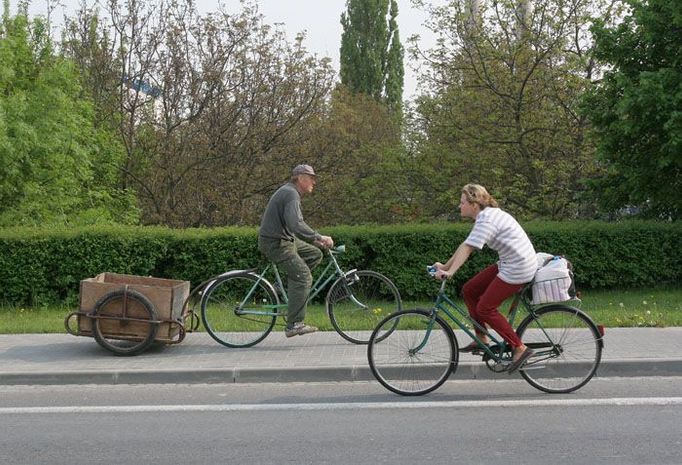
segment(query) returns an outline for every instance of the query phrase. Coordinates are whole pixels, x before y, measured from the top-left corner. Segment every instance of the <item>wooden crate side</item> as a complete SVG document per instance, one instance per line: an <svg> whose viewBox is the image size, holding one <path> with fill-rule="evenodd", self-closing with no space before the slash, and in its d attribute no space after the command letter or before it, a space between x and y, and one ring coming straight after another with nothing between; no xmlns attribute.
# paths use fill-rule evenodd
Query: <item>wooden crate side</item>
<svg viewBox="0 0 682 465"><path fill-rule="evenodd" d="M185 301L189 295L190 289L190 283L185 281L180 284L173 287L172 290L170 310L170 315L168 318L172 320L181 320L183 310ZM159 332L157 335L157 339L162 341L169 342L176 341L180 332L180 328L178 324L168 323L162 323L159 328Z"/></svg>
<svg viewBox="0 0 682 465"><path fill-rule="evenodd" d="M101 318L99 324L102 334L108 337L120 339L140 341L145 339L149 334L152 328L149 322L149 314L145 307L140 301L133 299L129 299L126 306L126 319L122 320L117 319ZM115 299L100 307L98 315L116 318L120 318L123 313L122 299ZM145 321L135 321L140 319Z"/></svg>
<svg viewBox="0 0 682 465"><path fill-rule="evenodd" d="M127 285L129 289L135 290L145 296L155 308L159 320L174 320L180 318L184 301L189 293L190 282L110 273L102 273L93 278L89 278L81 281L80 294L80 311L89 313L93 311L98 300L108 293L122 289ZM156 339L161 342L171 342L177 339L180 329L178 325L168 322L160 323ZM102 324L103 330L106 334L126 337L136 325L124 324L127 328L120 328L121 322L110 320ZM92 319L85 317L78 317L79 330L82 335L92 335Z"/></svg>
<svg viewBox="0 0 682 465"><path fill-rule="evenodd" d="M105 272L96 276L97 281L133 285L147 286L163 288L172 288L185 282L185 281L176 280L146 276L140 276Z"/></svg>
<svg viewBox="0 0 682 465"><path fill-rule="evenodd" d="M93 293L85 291L87 288L85 284L87 280L83 280L80 282L79 299L79 311L84 312L82 311L90 312L94 307L95 301L92 301ZM79 315L77 319L79 334L86 336L92 335L92 321L90 318Z"/></svg>
<svg viewBox="0 0 682 465"><path fill-rule="evenodd" d="M172 312L173 318L179 318L182 316L182 312L184 308L184 304L188 297L190 292L190 283L186 281L182 284L177 286L173 288L172 304L173 310Z"/></svg>

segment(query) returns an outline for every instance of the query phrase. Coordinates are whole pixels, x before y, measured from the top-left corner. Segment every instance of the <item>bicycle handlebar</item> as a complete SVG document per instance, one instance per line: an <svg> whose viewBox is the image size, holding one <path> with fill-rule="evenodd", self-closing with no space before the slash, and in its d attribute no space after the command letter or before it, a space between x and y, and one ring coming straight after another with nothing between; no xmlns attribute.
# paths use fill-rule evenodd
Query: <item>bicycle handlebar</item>
<svg viewBox="0 0 682 465"><path fill-rule="evenodd" d="M426 268L427 273L433 278L435 278L435 276L437 269L434 265L427 265ZM440 281L442 281L441 285L440 292L444 291L447 280L448 279L443 279Z"/></svg>
<svg viewBox="0 0 682 465"><path fill-rule="evenodd" d="M342 244L335 247L328 249L327 250L331 253L333 253L340 254L345 252L346 248L345 244Z"/></svg>

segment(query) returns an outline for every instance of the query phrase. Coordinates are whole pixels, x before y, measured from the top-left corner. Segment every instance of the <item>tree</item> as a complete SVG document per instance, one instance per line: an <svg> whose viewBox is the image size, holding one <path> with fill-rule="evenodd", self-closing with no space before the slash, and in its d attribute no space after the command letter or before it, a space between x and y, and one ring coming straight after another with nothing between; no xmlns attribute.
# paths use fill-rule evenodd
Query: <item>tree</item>
<svg viewBox="0 0 682 465"><path fill-rule="evenodd" d="M405 185L403 168L400 163L403 151L399 132L386 106L364 94L351 92L343 86L338 86L333 92L327 112L314 132L315 136L302 148L312 159L319 160L323 164L316 168L320 181L313 196L303 199L306 216L312 224L321 225L337 224L386 223L402 222L411 219L404 212L402 201Z"/></svg>
<svg viewBox="0 0 682 465"><path fill-rule="evenodd" d="M436 47L424 53L425 71L422 77L428 92L418 100L416 119L407 124L415 131L411 136L418 148L415 155L421 162L413 178L423 196L424 213L430 217L449 217L462 185L472 181L484 184L500 199L505 207L521 217L569 218L581 215L580 194L584 190L583 179L594 175L593 148L587 136L587 117L578 113L579 96L591 85L595 65L589 53L588 14L608 8L604 2L588 2L584 0L539 0L531 4L514 0L482 1L461 0L441 7L431 7L429 27L441 37Z"/></svg>
<svg viewBox="0 0 682 465"><path fill-rule="evenodd" d="M587 96L585 110L593 125L598 144L598 155L608 173L595 183L596 193L606 208L613 210L628 206L635 206L652 216L674 219L682 218L682 53L682 3L677 0L629 0L631 12L619 26L610 27L600 20L594 26L596 57L611 65L602 80Z"/></svg>
<svg viewBox="0 0 682 465"><path fill-rule="evenodd" d="M360 92L373 97L376 101L384 103L395 113L400 113L404 79L403 57L404 53L400 40L397 22L398 9L396 0L347 0L347 11L341 14L342 33L340 55L340 68L341 82L353 92Z"/></svg>
<svg viewBox="0 0 682 465"><path fill-rule="evenodd" d="M256 224L272 190L288 177L292 167L303 160L316 164L303 150L323 115L334 78L328 59L317 59L306 52L303 34L290 44L281 30L264 23L255 3L243 2L241 11L231 14L221 11L204 16L199 16L191 0L161 0L153 3L136 0L108 0L109 22L95 20L91 11L83 11L79 20L68 29L65 53L78 61L86 77L90 94L96 96L104 119L117 128L125 147L126 159L121 166L125 185L135 187L143 212L143 222L181 227ZM113 103L107 100L107 95L114 95Z"/></svg>
<svg viewBox="0 0 682 465"><path fill-rule="evenodd" d="M137 222L137 212L133 197L129 192L116 188L118 163L123 152L109 131L95 128L91 101L83 98L77 70L71 61L56 56L44 21L39 18L29 22L26 12L22 11L14 19L5 13L0 30L0 225L70 224L105 222Z"/></svg>

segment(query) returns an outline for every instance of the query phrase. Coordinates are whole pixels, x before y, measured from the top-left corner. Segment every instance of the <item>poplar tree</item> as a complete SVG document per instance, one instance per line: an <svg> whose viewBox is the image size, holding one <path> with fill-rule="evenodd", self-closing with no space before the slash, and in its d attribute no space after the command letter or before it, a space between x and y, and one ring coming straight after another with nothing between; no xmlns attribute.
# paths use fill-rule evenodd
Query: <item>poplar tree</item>
<svg viewBox="0 0 682 465"><path fill-rule="evenodd" d="M404 74L403 62L404 50L400 41L397 21L398 9L396 0L346 0L347 11L341 14L342 33L340 55L340 68L341 82L353 92L366 94L387 105L392 112L400 112L402 101Z"/></svg>

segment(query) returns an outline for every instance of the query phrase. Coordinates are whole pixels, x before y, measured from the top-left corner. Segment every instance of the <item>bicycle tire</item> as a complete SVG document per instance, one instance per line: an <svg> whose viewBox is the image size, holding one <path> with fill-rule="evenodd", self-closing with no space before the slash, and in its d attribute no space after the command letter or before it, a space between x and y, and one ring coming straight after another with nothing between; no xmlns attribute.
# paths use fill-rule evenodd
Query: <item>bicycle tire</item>
<svg viewBox="0 0 682 465"><path fill-rule="evenodd" d="M156 311L153 305L143 294L131 289L120 289L106 294L99 299L94 306L92 327L93 335L98 344L116 355L123 356L130 356L138 354L146 349L153 343L159 328ZM124 305L127 313L123 316Z"/></svg>
<svg viewBox="0 0 682 465"><path fill-rule="evenodd" d="M551 305L537 310L522 321L517 330L517 334L525 344L536 352L519 371L524 379L535 388L548 393L570 393L584 386L595 374L601 360L603 341L599 330L593 321L581 310L565 305ZM548 341L547 334L552 342Z"/></svg>
<svg viewBox="0 0 682 465"><path fill-rule="evenodd" d="M400 311L386 317L377 326L370 337L367 354L370 368L375 378L385 387L395 393L406 396L414 396L426 394L440 387L456 369L458 362L458 346L456 338L450 326L440 317L433 318L431 311L419 309ZM424 342L425 333L432 321L433 323L428 339ZM414 352L415 348L422 344L423 346L418 352ZM387 332L383 327L392 328Z"/></svg>
<svg viewBox="0 0 682 465"><path fill-rule="evenodd" d="M222 276L213 283L209 283L201 301L201 316L205 329L214 340L223 345L233 348L239 348L250 347L262 341L272 330L276 322L275 306L279 304L279 299L269 282L250 272L239 272ZM248 300L248 309L241 306L250 290L253 290Z"/></svg>
<svg viewBox="0 0 682 465"><path fill-rule="evenodd" d="M371 333L380 321L388 315L401 310L401 299L398 289L390 279L380 273L368 270L362 270L349 273L337 279L328 291L325 301L327 314L333 327L341 337L353 343L360 344L368 344Z"/></svg>

